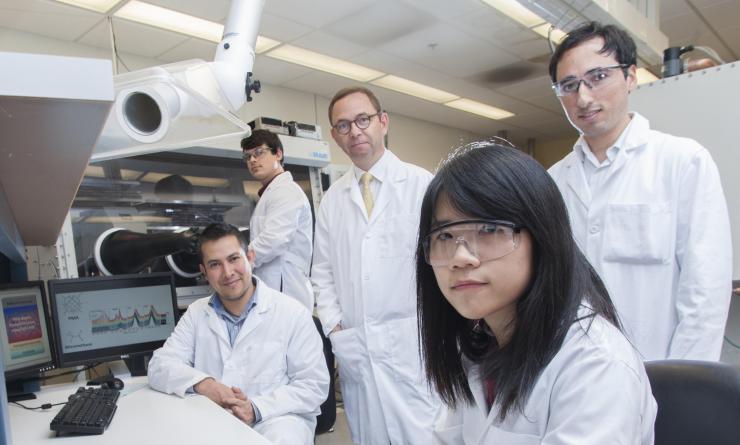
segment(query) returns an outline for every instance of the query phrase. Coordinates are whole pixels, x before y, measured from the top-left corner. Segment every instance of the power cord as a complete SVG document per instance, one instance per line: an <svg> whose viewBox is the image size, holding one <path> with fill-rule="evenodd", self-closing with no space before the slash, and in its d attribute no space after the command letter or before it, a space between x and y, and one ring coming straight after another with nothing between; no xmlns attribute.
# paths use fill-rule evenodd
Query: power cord
<svg viewBox="0 0 740 445"><path fill-rule="evenodd" d="M68 403L66 402L54 403L46 403L36 407L32 407L26 406L18 402L12 401L14 402L9 402L20 407L27 410L46 410L59 405L64 405Z"/></svg>

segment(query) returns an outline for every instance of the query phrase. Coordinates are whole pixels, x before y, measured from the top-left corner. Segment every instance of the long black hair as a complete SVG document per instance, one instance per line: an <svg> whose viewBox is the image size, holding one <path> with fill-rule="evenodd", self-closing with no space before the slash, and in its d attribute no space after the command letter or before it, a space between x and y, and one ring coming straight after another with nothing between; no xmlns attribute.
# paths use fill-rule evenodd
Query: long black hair
<svg viewBox="0 0 740 445"><path fill-rule="evenodd" d="M570 327L577 320L582 302L619 328L616 312L603 283L576 245L572 235L566 207L558 188L544 168L532 158L516 149L491 142L476 142L459 148L442 163L426 191L421 210L419 239L416 256L419 327L427 377L444 402L453 407L462 401L472 403L473 398L463 366L462 356L481 366L481 378L494 378L496 389L495 401L500 405L499 418L503 420L511 409L522 409L539 375L559 350ZM496 338L474 327L475 321L463 318L450 304L439 289L432 267L425 262L422 241L433 227L434 210L441 197L461 214L475 218L507 220L525 227L532 239L532 279L516 304L516 317L510 338L505 345L498 345Z"/></svg>

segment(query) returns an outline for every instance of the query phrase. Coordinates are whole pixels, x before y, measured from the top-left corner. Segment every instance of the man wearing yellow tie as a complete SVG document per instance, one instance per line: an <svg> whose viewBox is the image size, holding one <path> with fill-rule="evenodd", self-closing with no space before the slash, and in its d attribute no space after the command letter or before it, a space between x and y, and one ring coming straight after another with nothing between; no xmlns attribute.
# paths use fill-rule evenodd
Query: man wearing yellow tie
<svg viewBox="0 0 740 445"><path fill-rule="evenodd" d="M322 200L317 216L312 277L318 312L325 334L329 335L338 364L345 410L353 442L360 444L427 444L432 442L433 419L440 402L431 393L424 377L418 346L414 257L419 224L420 204L432 175L427 171L402 161L384 146L384 138L388 130L389 119L375 95L365 87L345 88L336 94L328 107L333 139L351 159L354 167L331 186Z"/></svg>

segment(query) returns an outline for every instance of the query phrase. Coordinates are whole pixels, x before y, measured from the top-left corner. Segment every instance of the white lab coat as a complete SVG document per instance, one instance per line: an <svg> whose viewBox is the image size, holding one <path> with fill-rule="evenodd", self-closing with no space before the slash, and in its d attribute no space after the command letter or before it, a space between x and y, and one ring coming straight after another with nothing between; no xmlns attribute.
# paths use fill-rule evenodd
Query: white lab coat
<svg viewBox="0 0 740 445"><path fill-rule="evenodd" d="M328 393L329 378L321 339L309 312L298 303L258 281L259 300L248 315L231 347L225 323L208 304L208 298L200 299L191 304L162 348L155 351L148 368L149 384L153 389L182 396L195 384L209 376L226 385L239 387L261 412L262 424L286 426L281 420L297 420L298 434L287 430L284 435L297 435L306 439L298 443L312 444L316 417ZM269 437L276 435L261 430L258 423L254 428Z"/></svg>
<svg viewBox="0 0 740 445"><path fill-rule="evenodd" d="M290 172L284 172L273 179L260 198L255 208L250 221L250 242L249 247L255 251L254 273L271 288L279 290L301 302L309 311L313 311L314 301L309 275L312 253L313 231L313 219L307 196L294 181Z"/></svg>
<svg viewBox="0 0 740 445"><path fill-rule="evenodd" d="M597 317L583 320L572 325L561 348L536 381L531 394L524 405L523 412L513 409L502 423L498 418L498 405L494 404L492 411L487 409L479 367L467 361L464 365L475 401L472 405L461 401L456 410L443 409L435 427L435 444L487 445L492 444L523 445L652 445L654 440L653 429L657 408L644 367L636 351L619 330L602 318Z"/></svg>
<svg viewBox="0 0 740 445"><path fill-rule="evenodd" d="M431 177L429 172L400 160L388 149L369 172L382 180L369 221L353 169L346 173L325 194L318 212L312 278L316 292L318 314L326 334L341 321L343 329L330 336L340 375L344 405L353 441L362 444L429 444L435 415L439 405L438 399L430 392L423 374L418 345L414 256L417 238L421 200Z"/></svg>
<svg viewBox="0 0 740 445"><path fill-rule="evenodd" d="M626 333L646 360L673 358L678 359L719 360L731 293L732 248L728 214L717 168L707 150L694 141L650 130L648 121L635 112L621 146L609 170L608 176L600 190L591 192L585 178L580 155L574 150L549 170L565 198L576 242L604 281L617 309Z"/></svg>

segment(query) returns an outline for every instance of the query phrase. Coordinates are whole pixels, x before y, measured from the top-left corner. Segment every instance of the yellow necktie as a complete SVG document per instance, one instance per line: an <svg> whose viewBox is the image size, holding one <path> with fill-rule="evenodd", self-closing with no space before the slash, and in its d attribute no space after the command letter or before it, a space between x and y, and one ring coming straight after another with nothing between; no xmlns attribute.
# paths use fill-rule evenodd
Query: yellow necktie
<svg viewBox="0 0 740 445"><path fill-rule="evenodd" d="M370 187L370 183L374 177L370 173L366 172L360 178L362 186L361 189L362 196L366 209L368 217L370 216L373 209L374 203L372 192Z"/></svg>

